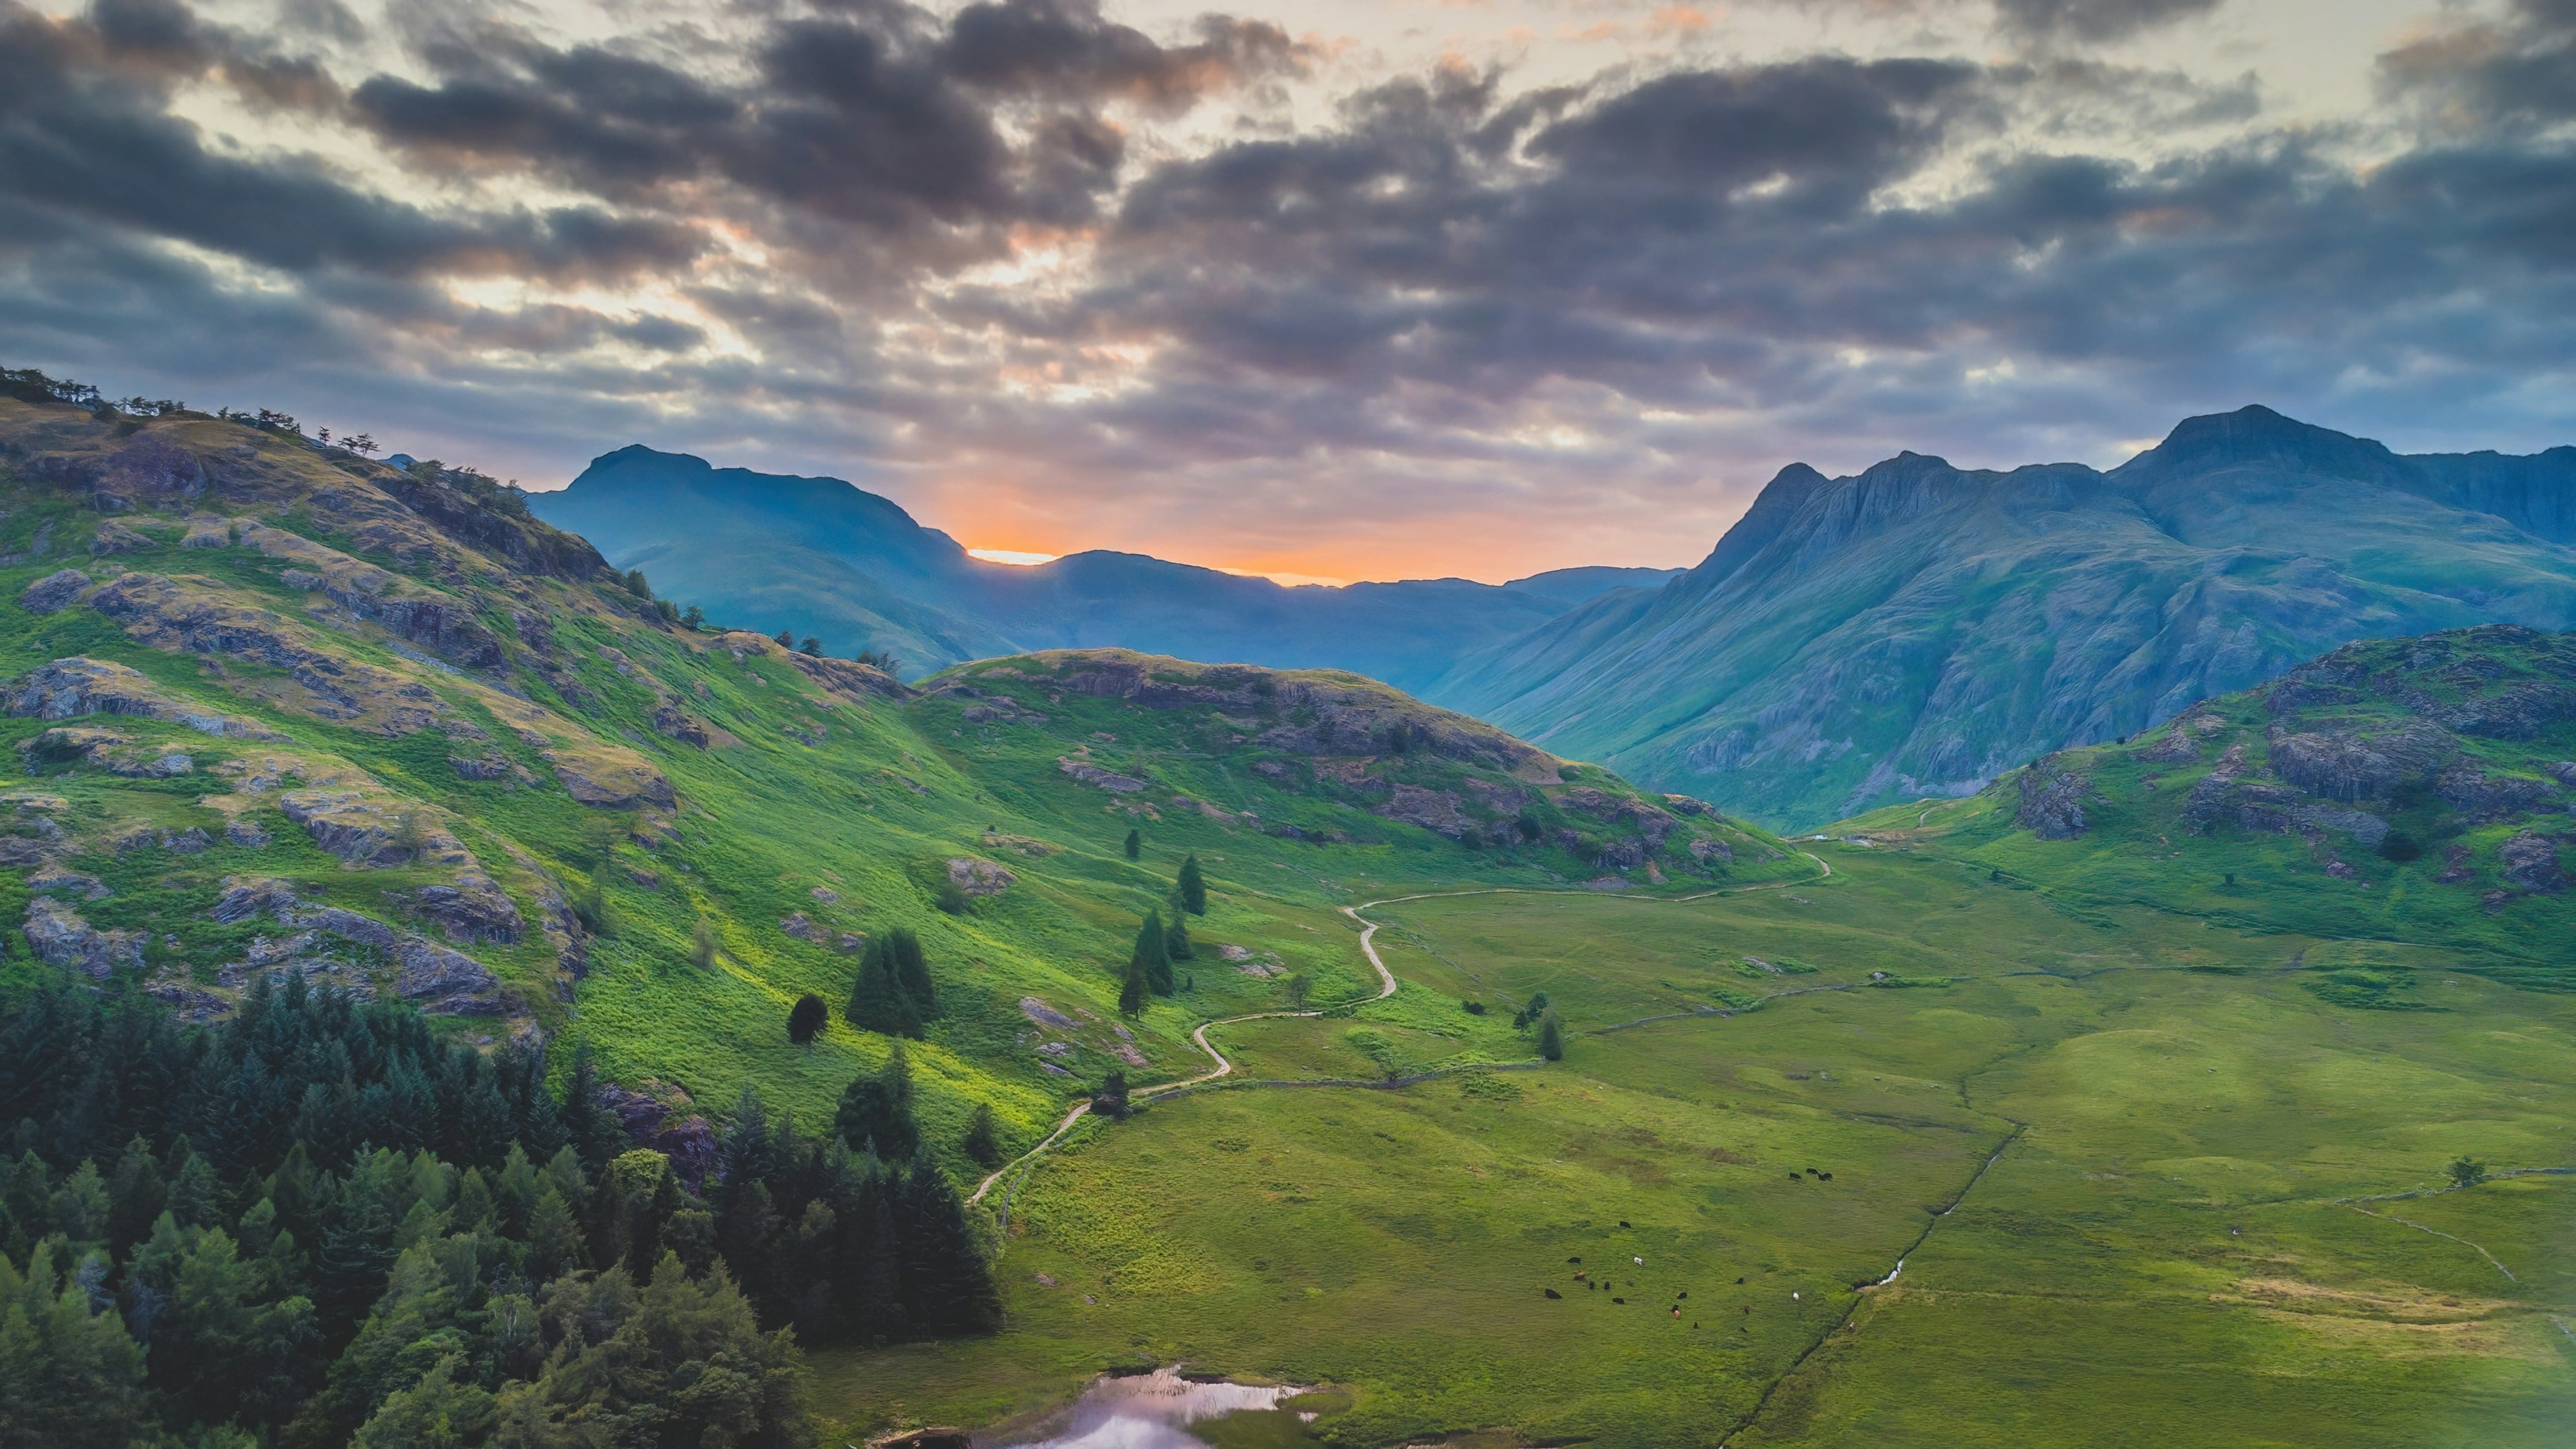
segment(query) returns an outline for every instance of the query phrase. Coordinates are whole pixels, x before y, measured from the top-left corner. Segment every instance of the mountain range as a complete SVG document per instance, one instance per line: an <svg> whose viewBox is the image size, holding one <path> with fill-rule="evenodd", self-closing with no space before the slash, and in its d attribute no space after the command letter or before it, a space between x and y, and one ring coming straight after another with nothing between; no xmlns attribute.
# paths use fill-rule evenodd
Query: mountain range
<svg viewBox="0 0 2576 1449"><path fill-rule="evenodd" d="M2576 621L2576 447L2520 458L2489 453L2401 456L2378 444L2251 408L2183 421L2160 445L2107 472L2064 462L1991 472L1908 453L1840 479L1794 464L1782 470L1704 561L1662 589L1601 597L1462 664L1429 694L1563 753L1598 760L1660 789L1689 791L1775 825L1816 826L1893 800L1971 793L2005 770L2064 746L2115 740L2172 717L2200 698L2247 688L2346 642L2502 622L2563 631Z"/></svg>
<svg viewBox="0 0 2576 1449"><path fill-rule="evenodd" d="M1112 646L1206 660L1349 669L1415 691L1445 673L1463 652L1505 642L1604 592L1666 582L1680 570L1598 567L1565 569L1497 586L1452 578L1331 586L1296 586L1123 552L1084 551L1033 567L975 560L952 536L920 525L894 502L841 481L715 468L702 458L632 446L601 456L561 492L532 495L531 506L547 522L590 539L620 568L642 568L661 594L697 604L726 623L819 636L833 652L886 651L911 673L1029 649Z"/></svg>
<svg viewBox="0 0 2576 1449"><path fill-rule="evenodd" d="M1032 648L1118 646L1195 658L1363 672L1662 790L1688 792L1776 826L1807 828L1897 799L1964 794L2047 751L2126 736L2352 640L2499 623L2563 630L2576 621L2576 451L2414 455L2254 408L2185 420L2158 446L2107 472L2071 462L1977 471L1909 452L1844 478L1789 464L1701 563L1686 571L1573 568L1497 586L1456 579L1299 588L1126 553L1082 552L1033 569L983 563L891 502L838 480L765 475L635 446L600 457L566 491L532 497L534 511L725 622L890 648L906 665L931 667Z"/></svg>

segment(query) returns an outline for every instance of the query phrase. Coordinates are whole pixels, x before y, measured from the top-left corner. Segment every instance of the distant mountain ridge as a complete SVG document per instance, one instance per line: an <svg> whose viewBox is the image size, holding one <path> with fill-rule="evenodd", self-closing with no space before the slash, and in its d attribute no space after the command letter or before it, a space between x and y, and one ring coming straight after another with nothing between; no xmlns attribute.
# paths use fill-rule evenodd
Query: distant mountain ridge
<svg viewBox="0 0 2576 1449"><path fill-rule="evenodd" d="M1815 825L1897 799L1971 793L2005 770L2057 748L2119 738L2171 717L2197 699L2249 687L2347 641L2504 622L2564 630L2576 619L2576 447L2521 458L2489 452L2416 456L2254 408L2185 420L2158 446L2107 472L2072 463L1970 471L1913 452L1832 480L1801 463L1783 469L1702 563L1661 588L1603 594L1519 638L1472 655L1426 693L1571 757L1596 759L1659 789L1690 792L1773 824Z"/></svg>
<svg viewBox="0 0 2576 1449"><path fill-rule="evenodd" d="M1347 669L1415 689L1448 671L1463 653L1512 638L1605 593L1677 577L1679 570L1574 567L1497 586L1452 578L1301 588L1131 553L1090 550L1030 568L977 561L950 535L921 525L894 502L841 480L765 474L635 445L600 456L562 492L532 495L531 509L550 523L588 538L620 568L643 568L660 594L700 606L727 623L816 634L836 653L868 645L889 649L913 672L1026 649L1115 646L1214 661Z"/></svg>

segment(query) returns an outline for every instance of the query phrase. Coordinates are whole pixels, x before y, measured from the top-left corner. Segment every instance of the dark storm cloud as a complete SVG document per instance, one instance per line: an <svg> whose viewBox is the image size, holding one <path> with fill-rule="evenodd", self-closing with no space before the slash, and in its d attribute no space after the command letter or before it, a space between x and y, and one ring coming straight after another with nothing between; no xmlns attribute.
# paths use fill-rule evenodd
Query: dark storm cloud
<svg viewBox="0 0 2576 1449"><path fill-rule="evenodd" d="M381 75L356 87L352 112L381 137L427 161L522 169L634 200L676 183L718 182L809 215L882 233L1024 221L1079 223L1116 182L1125 142L1096 112L1101 103L1127 99L1164 112L1184 108L1214 89L1295 66L1300 52L1276 27L1215 17L1201 21L1195 43L1168 47L1104 18L1090 0L1006 0L969 6L946 22L901 2L852 5L771 20L752 41L749 78L721 86L666 63L593 46L555 49L505 25L424 47L444 75L433 85Z"/></svg>
<svg viewBox="0 0 2576 1449"><path fill-rule="evenodd" d="M340 268L402 276L519 274L560 279L617 274L684 263L699 247L693 228L656 219L619 217L587 204L449 218L353 188L313 161L247 160L209 150L191 124L168 113L171 83L238 67L266 80L277 69L164 0L109 0L86 23L55 21L13 4L0 5L0 200L142 235L170 239L294 273Z"/></svg>
<svg viewBox="0 0 2576 1449"><path fill-rule="evenodd" d="M2411 43L2382 58L2382 77L2399 94L2434 97L2455 107L2447 119L2501 127L2562 121L2576 116L2576 0L2518 0L2501 23L2480 23L2441 32Z"/></svg>
<svg viewBox="0 0 2576 1449"><path fill-rule="evenodd" d="M2215 12L2222 0L1996 0L1997 19L2003 29L2031 37L2107 41L2123 39L2146 30Z"/></svg>

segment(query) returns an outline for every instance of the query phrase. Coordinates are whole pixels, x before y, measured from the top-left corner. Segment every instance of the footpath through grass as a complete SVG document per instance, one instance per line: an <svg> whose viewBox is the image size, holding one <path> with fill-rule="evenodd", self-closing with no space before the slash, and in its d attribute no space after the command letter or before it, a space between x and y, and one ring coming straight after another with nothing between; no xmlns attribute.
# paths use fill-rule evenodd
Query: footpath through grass
<svg viewBox="0 0 2576 1449"><path fill-rule="evenodd" d="M1089 1124L1015 1192L1002 1262L1011 1326L995 1340L817 1355L818 1400L847 1436L907 1422L981 1424L1062 1401L1093 1373L1157 1362L1338 1387L1348 1402L1304 1431L1341 1444L1382 1444L1490 1430L1506 1440L1630 1444L2556 1443L2576 1411L2576 1314L2576 1177L2522 1176L2365 1211L2337 1200L2437 1186L2460 1154L2503 1168L2576 1162L2576 1000L2435 971L2423 988L2438 1010L2398 1012L2335 1005L2283 969L2322 941L2238 932L2147 909L2075 912L1937 860L1825 846L1834 877L1682 904L1577 894L1467 895L1377 907L1382 952L1409 989L1352 1017L1259 1022L1222 1029L1244 1075L1364 1077L1461 1049L1405 1017L1463 987L1555 1002L1573 1028L1566 1061L1539 1071L1465 1073L1402 1090L1254 1089L1192 1094L1120 1124ZM2016 1128L2011 1146L1952 1214L1924 1230ZM1873 1284L1919 1239L1894 1285Z"/></svg>

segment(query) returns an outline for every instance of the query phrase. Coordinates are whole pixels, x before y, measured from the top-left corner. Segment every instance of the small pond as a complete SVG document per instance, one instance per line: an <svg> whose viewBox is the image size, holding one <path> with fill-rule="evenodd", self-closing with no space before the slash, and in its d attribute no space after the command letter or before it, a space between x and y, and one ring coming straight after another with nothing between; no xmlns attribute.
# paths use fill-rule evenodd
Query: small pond
<svg viewBox="0 0 2576 1449"><path fill-rule="evenodd" d="M1095 1380L1071 1408L1003 1441L1018 1449L1207 1449L1206 1441L1189 1430L1193 1423L1248 1411L1293 1412L1281 1409L1281 1402L1306 1391L1294 1386L1261 1386L1221 1382L1197 1382L1167 1367L1146 1373Z"/></svg>

